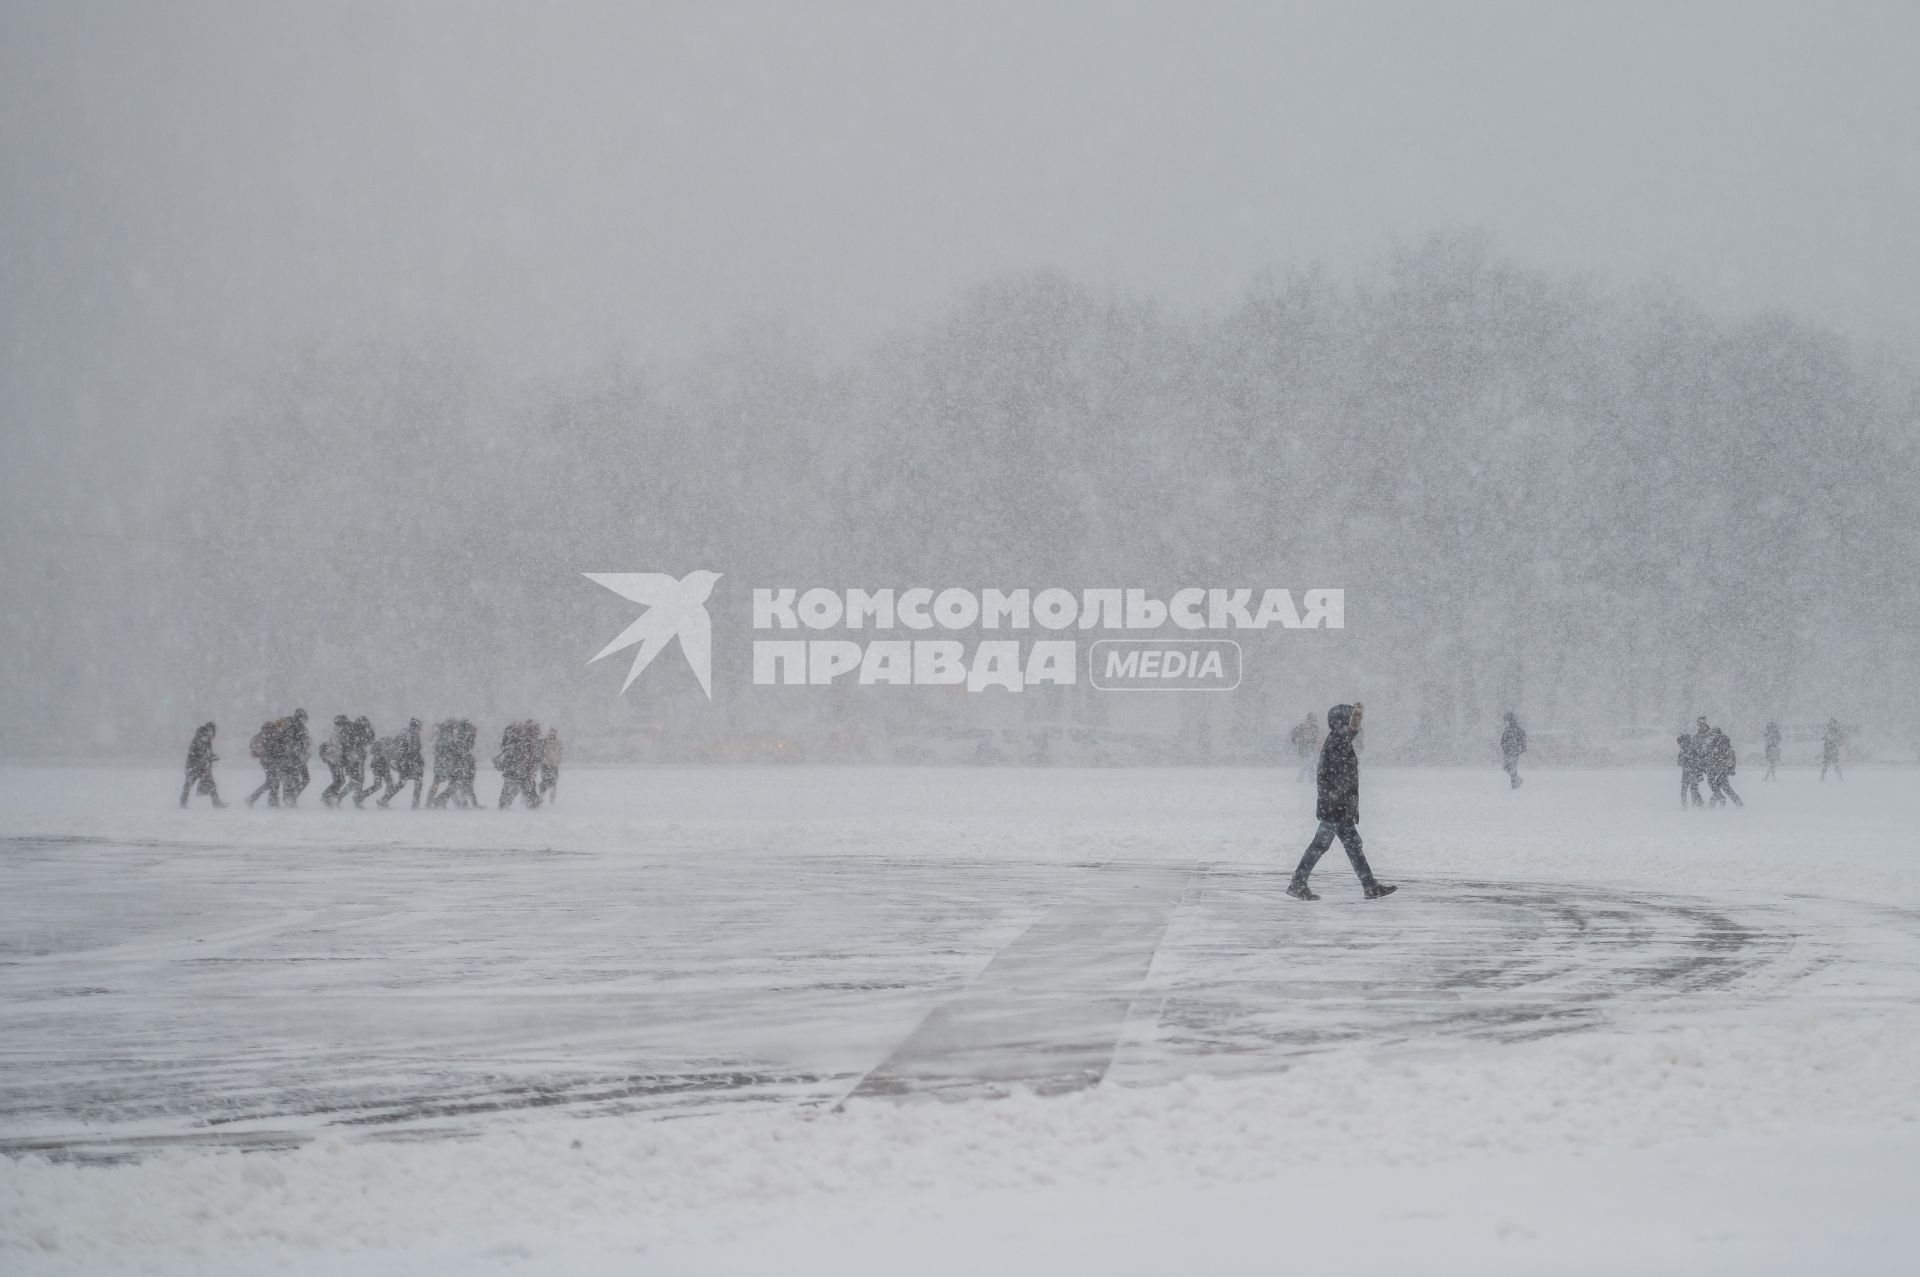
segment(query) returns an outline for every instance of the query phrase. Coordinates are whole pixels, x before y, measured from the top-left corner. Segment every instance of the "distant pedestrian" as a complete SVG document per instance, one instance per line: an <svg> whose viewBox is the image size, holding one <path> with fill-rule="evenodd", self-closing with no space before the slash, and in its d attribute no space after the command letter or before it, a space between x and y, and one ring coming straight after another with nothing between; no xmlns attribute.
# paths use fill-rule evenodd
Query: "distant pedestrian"
<svg viewBox="0 0 1920 1277"><path fill-rule="evenodd" d="M338 807L352 786L347 759L354 732L352 722L343 714L337 714L333 720L334 731L330 739L321 747L320 756L332 773L331 782L322 795L323 804L332 807Z"/></svg>
<svg viewBox="0 0 1920 1277"><path fill-rule="evenodd" d="M1710 790L1709 806L1722 806L1730 799L1735 806L1744 806L1743 802L1731 786L1730 779L1737 767L1736 751L1728 735L1720 728L1712 728L1704 763Z"/></svg>
<svg viewBox="0 0 1920 1277"><path fill-rule="evenodd" d="M1328 732L1321 750L1317 779L1316 814L1320 825L1292 875L1286 894L1305 901L1320 899L1307 884L1313 868L1337 836L1362 886L1366 899L1377 899L1398 890L1396 886L1378 883L1365 857L1357 825L1359 817L1359 764L1353 741L1363 725L1363 706L1357 704L1331 707L1327 715Z"/></svg>
<svg viewBox="0 0 1920 1277"><path fill-rule="evenodd" d="M352 721L346 749L343 756L353 800L357 808L363 806L365 798L375 791L376 785L367 778L366 771L378 735L369 718L363 715Z"/></svg>
<svg viewBox="0 0 1920 1277"><path fill-rule="evenodd" d="M218 760L213 751L216 724L210 720L198 728L191 739L185 767L185 780L180 798L180 807L188 807L190 794L196 791L210 797L214 808L223 808L227 805L220 799L212 771L213 763Z"/></svg>
<svg viewBox="0 0 1920 1277"><path fill-rule="evenodd" d="M523 798L528 810L540 806L537 772L541 741L538 725L530 719L508 724L504 730L500 749L493 760L493 765L502 775L502 789L498 809L507 811L517 797Z"/></svg>
<svg viewBox="0 0 1920 1277"><path fill-rule="evenodd" d="M1764 728L1764 743L1767 769L1762 781L1770 781L1774 779L1780 758L1781 746L1781 732L1777 722L1769 721Z"/></svg>
<svg viewBox="0 0 1920 1277"><path fill-rule="evenodd" d="M251 808L264 794L270 807L280 807L282 789L285 779L285 763L284 750L287 719L277 719L265 722L249 743L249 754L262 765L264 777L262 784L246 798L246 804Z"/></svg>
<svg viewBox="0 0 1920 1277"><path fill-rule="evenodd" d="M1504 716L1504 726L1500 739L1500 746L1504 769L1510 778L1510 788L1517 789L1524 783L1517 769L1520 756L1527 750L1527 735L1513 712L1507 712Z"/></svg>
<svg viewBox="0 0 1920 1277"><path fill-rule="evenodd" d="M318 751L320 759L330 772L330 782L320 797L324 805L330 807L338 805L340 794L344 791L346 780L340 752L340 743L334 738L330 737L321 743Z"/></svg>
<svg viewBox="0 0 1920 1277"><path fill-rule="evenodd" d="M458 726L456 720L446 719L436 724L432 748L432 777L427 789L426 804L430 809L443 807L449 799L453 781L455 742Z"/></svg>
<svg viewBox="0 0 1920 1277"><path fill-rule="evenodd" d="M1830 767L1833 771L1837 781L1845 779L1841 770L1841 751L1844 740L1844 733L1837 719L1830 719L1822 738L1822 760L1819 780L1823 783Z"/></svg>
<svg viewBox="0 0 1920 1277"><path fill-rule="evenodd" d="M386 792L376 803L381 807L387 807L392 799L410 779L413 784L413 806L416 810L420 806L422 784L424 776L424 763L420 733L422 723L416 718L411 718L407 729L386 740L385 761L392 773Z"/></svg>
<svg viewBox="0 0 1920 1277"><path fill-rule="evenodd" d="M1295 750L1299 765L1296 775L1296 783L1312 780L1321 739L1317 716L1310 709L1301 722L1295 725L1289 735L1289 740Z"/></svg>
<svg viewBox="0 0 1920 1277"><path fill-rule="evenodd" d="M477 728L471 720L461 718L457 725L454 792L457 805L469 808L482 808L475 789L477 774Z"/></svg>
<svg viewBox="0 0 1920 1277"><path fill-rule="evenodd" d="M474 808L480 805L474 790L477 767L474 756L477 732L471 721L448 719L437 725L434 746L434 778L428 794L427 805L433 808Z"/></svg>
<svg viewBox="0 0 1920 1277"><path fill-rule="evenodd" d="M1681 786L1680 797L1683 810L1690 805L1696 809L1705 805L1699 789L1703 771L1694 735L1682 734L1676 738L1678 749L1677 761L1681 774Z"/></svg>
<svg viewBox="0 0 1920 1277"><path fill-rule="evenodd" d="M282 746L284 772L283 797L287 806L296 806L299 798L311 781L309 764L313 751L311 737L307 724L308 715L304 708L296 708L289 724Z"/></svg>
<svg viewBox="0 0 1920 1277"><path fill-rule="evenodd" d="M397 754L400 747L398 737L377 738L369 750L369 779L365 792L371 794L380 792L384 786L389 794L397 791L400 786L393 778L393 755ZM376 801L378 806L386 807L387 801L383 798Z"/></svg>

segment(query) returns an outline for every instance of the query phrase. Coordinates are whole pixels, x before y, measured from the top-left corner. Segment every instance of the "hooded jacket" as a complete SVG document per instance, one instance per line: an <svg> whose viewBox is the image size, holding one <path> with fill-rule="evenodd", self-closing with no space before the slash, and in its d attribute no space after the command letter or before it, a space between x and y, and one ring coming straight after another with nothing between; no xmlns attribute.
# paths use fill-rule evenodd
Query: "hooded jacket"
<svg viewBox="0 0 1920 1277"><path fill-rule="evenodd" d="M1514 715L1508 714L1505 719L1505 726L1500 741L1502 756L1508 762L1514 761L1527 750L1527 740L1525 732Z"/></svg>
<svg viewBox="0 0 1920 1277"><path fill-rule="evenodd" d="M197 729L190 743L187 759L187 771L196 773L209 769L216 758L213 752L214 724L208 722Z"/></svg>
<svg viewBox="0 0 1920 1277"><path fill-rule="evenodd" d="M1327 712L1328 734L1321 750L1318 779L1316 814L1319 820L1340 824L1357 824L1359 817L1359 767L1353 743L1352 705L1342 704L1333 707Z"/></svg>

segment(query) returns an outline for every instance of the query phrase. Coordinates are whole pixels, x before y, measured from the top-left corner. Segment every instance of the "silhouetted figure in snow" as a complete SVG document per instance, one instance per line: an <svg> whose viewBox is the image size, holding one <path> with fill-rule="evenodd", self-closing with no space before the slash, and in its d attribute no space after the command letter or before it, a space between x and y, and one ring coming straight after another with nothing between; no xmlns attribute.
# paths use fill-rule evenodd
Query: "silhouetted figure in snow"
<svg viewBox="0 0 1920 1277"><path fill-rule="evenodd" d="M343 760L356 808L362 807L365 799L378 787L367 779L366 769L378 736L369 718L363 715L352 721Z"/></svg>
<svg viewBox="0 0 1920 1277"><path fill-rule="evenodd" d="M276 719L264 723L249 743L249 754L261 763L264 774L263 783L245 799L247 805L252 807L264 793L271 807L280 807L282 788L285 782L285 739L288 723L287 719Z"/></svg>
<svg viewBox="0 0 1920 1277"><path fill-rule="evenodd" d="M557 729L549 729L542 746L539 788L539 793L546 801L557 802L557 787L564 750Z"/></svg>
<svg viewBox="0 0 1920 1277"><path fill-rule="evenodd" d="M1767 769L1762 781L1770 781L1774 779L1780 758L1781 748L1781 732L1776 722L1770 720L1764 728L1764 740Z"/></svg>
<svg viewBox="0 0 1920 1277"><path fill-rule="evenodd" d="M1727 734L1718 728L1712 728L1703 764L1711 793L1708 806L1722 806L1730 799L1737 806L1744 806L1743 802L1730 786L1730 778L1737 768L1736 750Z"/></svg>
<svg viewBox="0 0 1920 1277"><path fill-rule="evenodd" d="M432 748L432 778L427 790L426 805L430 808L443 808L450 797L453 784L455 748L458 726L457 720L448 719L440 721L436 726Z"/></svg>
<svg viewBox="0 0 1920 1277"><path fill-rule="evenodd" d="M1696 718L1696 726L1693 737L1695 767L1701 778L1706 778L1710 775L1716 746L1714 730L1703 715Z"/></svg>
<svg viewBox="0 0 1920 1277"><path fill-rule="evenodd" d="M393 755L399 750L399 737L377 738L369 750L369 781L364 791L368 794L377 793L385 787L389 795L400 787L393 779ZM376 802L378 806L387 806L387 800L383 797Z"/></svg>
<svg viewBox="0 0 1920 1277"><path fill-rule="evenodd" d="M412 806L416 809L420 806L422 785L424 777L424 762L420 737L421 723L417 718L411 718L407 729L383 742L383 762L392 772L386 792L378 801L377 806L387 807L394 796L410 779L414 785Z"/></svg>
<svg viewBox="0 0 1920 1277"><path fill-rule="evenodd" d="M283 743L283 758L284 776L282 788L284 801L289 806L297 806L299 797L312 781L308 764L313 752L311 737L307 724L307 711L297 707L290 721Z"/></svg>
<svg viewBox="0 0 1920 1277"><path fill-rule="evenodd" d="M473 721L462 718L458 724L455 795L462 806L478 809L484 806L478 800L475 785L477 777L477 729Z"/></svg>
<svg viewBox="0 0 1920 1277"><path fill-rule="evenodd" d="M427 801L430 807L448 807L474 808L480 806L474 790L477 766L474 754L477 730L470 720L444 720L437 728L434 749L435 779Z"/></svg>
<svg viewBox="0 0 1920 1277"><path fill-rule="evenodd" d="M331 772L331 782L322 795L323 804L332 807L338 806L352 785L347 766L347 756L353 733L353 724L344 714L335 715L333 736L321 747L320 756Z"/></svg>
<svg viewBox="0 0 1920 1277"><path fill-rule="evenodd" d="M1320 825L1293 874L1286 893L1302 901L1319 899L1307 882L1317 862L1337 836L1369 900L1395 892L1396 887L1377 882L1365 857L1357 825L1359 814L1359 769L1354 739L1362 725L1363 706L1339 704L1327 713L1328 732L1319 759L1316 812Z"/></svg>
<svg viewBox="0 0 1920 1277"><path fill-rule="evenodd" d="M1527 737L1515 714L1510 711L1504 715L1504 727L1500 740L1500 745L1504 768L1510 779L1510 788L1517 789L1524 783L1517 770L1519 758L1527 750Z"/></svg>
<svg viewBox="0 0 1920 1277"><path fill-rule="evenodd" d="M215 808L223 808L227 805L220 799L212 771L213 763L218 760L212 749L217 726L210 720L198 728L191 740L186 761L185 778L179 804L183 808L188 806L191 793L195 791L210 797Z"/></svg>
<svg viewBox="0 0 1920 1277"><path fill-rule="evenodd" d="M527 809L536 809L540 804L537 774L542 746L538 724L530 719L508 724L504 731L500 749L493 760L493 765L502 775L503 784L498 809L508 810L516 797L524 797Z"/></svg>
<svg viewBox="0 0 1920 1277"><path fill-rule="evenodd" d="M323 804L329 807L337 805L339 797L345 786L345 776L340 755L340 746L337 740L330 737L319 745L319 757L330 773L330 783L323 791L321 797Z"/></svg>
<svg viewBox="0 0 1920 1277"><path fill-rule="evenodd" d="M1677 761L1681 772L1681 804L1684 809L1690 805L1697 808L1704 805L1699 789L1703 768L1694 736L1683 734L1676 738L1678 749Z"/></svg>
<svg viewBox="0 0 1920 1277"><path fill-rule="evenodd" d="M1836 719L1830 719L1822 738L1822 756L1820 782L1824 782L1828 769L1832 769L1837 780L1845 779L1841 770L1841 750L1845 735Z"/></svg>
<svg viewBox="0 0 1920 1277"><path fill-rule="evenodd" d="M1296 776L1296 784L1312 778L1321 738L1316 715L1310 710L1301 722L1295 725L1289 735L1289 740L1295 749L1299 764Z"/></svg>

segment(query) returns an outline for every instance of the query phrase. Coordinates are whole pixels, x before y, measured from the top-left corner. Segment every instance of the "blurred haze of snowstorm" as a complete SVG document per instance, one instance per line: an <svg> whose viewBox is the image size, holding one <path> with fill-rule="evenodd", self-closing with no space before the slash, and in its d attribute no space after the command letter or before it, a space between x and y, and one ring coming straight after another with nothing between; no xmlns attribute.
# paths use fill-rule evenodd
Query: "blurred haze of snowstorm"
<svg viewBox="0 0 1920 1277"><path fill-rule="evenodd" d="M1598 740L1711 716L1748 744L1768 718L1857 722L1882 757L1913 758L1920 727L1920 388L1905 357L1920 336L1920 257L1902 217L1920 203L1920 97L1891 52L1914 47L1910 12L1866 7L1816 22L1732 6L1546 19L1463 7L1439 29L1424 8L1170 18L1173 9L985 7L942 24L885 6L783 7L173 6L0 4L0 327L6 459L0 516L0 751L10 758L162 757L211 716L230 760L258 722L302 704L315 716L539 718L572 733L586 758L748 757L775 738L808 758L875 758L924 733L1035 721L1161 732L1178 758L1271 759L1303 710L1363 698L1382 744L1407 758L1485 760L1501 713ZM750 687L750 587L1344 587L1346 631L1246 634L1247 678L1232 696L1171 698L1149 716L1089 688L1022 693ZM620 698L626 657L585 663L634 613L580 572L719 570L711 703L671 653ZM1640 80L1598 80L1573 50L1608 51Z"/></svg>

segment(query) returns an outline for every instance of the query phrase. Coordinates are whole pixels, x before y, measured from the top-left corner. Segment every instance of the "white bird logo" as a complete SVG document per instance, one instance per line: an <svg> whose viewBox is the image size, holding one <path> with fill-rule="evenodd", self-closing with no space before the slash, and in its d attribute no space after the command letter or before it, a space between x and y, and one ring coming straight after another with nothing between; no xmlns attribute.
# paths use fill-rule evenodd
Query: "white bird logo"
<svg viewBox="0 0 1920 1277"><path fill-rule="evenodd" d="M697 569L678 580L664 573L583 573L589 579L631 601L644 605L647 610L590 660L590 664L634 644L641 644L621 690L622 695L671 640L678 638L681 649L707 697L711 701L711 623L705 605L721 573Z"/></svg>

